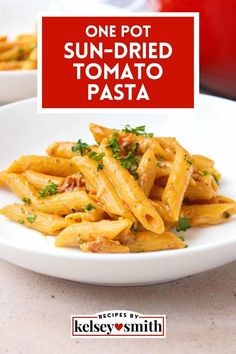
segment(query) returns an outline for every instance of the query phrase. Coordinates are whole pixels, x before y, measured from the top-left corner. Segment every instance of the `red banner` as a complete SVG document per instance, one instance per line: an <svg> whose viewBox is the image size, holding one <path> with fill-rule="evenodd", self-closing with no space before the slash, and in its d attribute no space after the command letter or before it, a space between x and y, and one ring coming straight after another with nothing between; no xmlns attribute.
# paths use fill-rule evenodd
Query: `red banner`
<svg viewBox="0 0 236 354"><path fill-rule="evenodd" d="M194 16L180 16L176 17L168 16L126 17L42 17L42 108L194 108Z"/></svg>

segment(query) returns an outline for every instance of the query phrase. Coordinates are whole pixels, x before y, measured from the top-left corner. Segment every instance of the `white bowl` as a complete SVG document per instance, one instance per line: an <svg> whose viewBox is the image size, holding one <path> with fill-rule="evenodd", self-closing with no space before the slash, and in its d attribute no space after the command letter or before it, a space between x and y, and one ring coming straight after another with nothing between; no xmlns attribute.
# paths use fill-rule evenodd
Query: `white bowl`
<svg viewBox="0 0 236 354"><path fill-rule="evenodd" d="M36 99L19 102L0 108L0 139L1 145L0 170L5 168L16 158L23 154L43 154L47 145L54 141L63 140L67 141L81 139L90 143L93 141L88 129L88 123L92 122L118 128L126 124L133 126L146 124L147 130L162 136L175 136L192 153L204 154L214 159L223 177L220 192L236 199L236 190L235 177L236 173L235 160L236 143L235 134L236 122L235 118L236 102L205 96L200 97L200 107L193 112L181 112L142 114L122 114L107 113L102 115L94 114L79 115L75 114L36 114ZM185 249L133 254L91 254L83 253L78 250L55 248L53 237L44 237L39 233L26 228L1 216L0 221L0 257L15 264L37 272L57 277L94 284L122 285L146 284L169 281L205 271L236 259L236 223L233 217L227 224L190 230L183 234L189 247ZM6 190L0 190L0 207L17 200L12 193Z"/></svg>
<svg viewBox="0 0 236 354"><path fill-rule="evenodd" d="M26 33L31 33L36 30L37 14L38 11L47 11L49 1L43 0L39 1L23 0L19 1L15 0L9 1L3 0L1 1L0 22L0 35L6 35L12 40L17 34ZM36 96L37 90L37 71L33 70L29 71L25 70L23 71L17 70L15 71L0 71L0 105L26 98Z"/></svg>
<svg viewBox="0 0 236 354"><path fill-rule="evenodd" d="M6 104L12 102L27 98L36 96L37 92L37 70L18 70L16 71L0 71L0 105Z"/></svg>

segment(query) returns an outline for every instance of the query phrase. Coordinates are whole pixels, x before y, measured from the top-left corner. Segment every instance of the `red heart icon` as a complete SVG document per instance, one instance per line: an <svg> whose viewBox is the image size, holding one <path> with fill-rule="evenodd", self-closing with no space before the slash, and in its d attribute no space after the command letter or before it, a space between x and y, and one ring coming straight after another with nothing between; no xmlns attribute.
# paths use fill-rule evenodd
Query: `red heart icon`
<svg viewBox="0 0 236 354"><path fill-rule="evenodd" d="M115 328L119 331L122 329L123 325L122 323L116 323L115 326Z"/></svg>

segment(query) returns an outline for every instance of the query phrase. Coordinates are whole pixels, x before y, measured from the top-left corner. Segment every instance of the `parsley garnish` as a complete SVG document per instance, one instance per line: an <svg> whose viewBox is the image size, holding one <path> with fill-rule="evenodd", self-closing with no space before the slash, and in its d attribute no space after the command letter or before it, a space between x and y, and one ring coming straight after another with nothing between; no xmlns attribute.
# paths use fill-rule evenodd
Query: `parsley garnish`
<svg viewBox="0 0 236 354"><path fill-rule="evenodd" d="M45 188L40 191L39 191L38 195L40 198L44 198L48 196L53 195L58 193L58 188L57 184L53 183L55 182L50 182Z"/></svg>
<svg viewBox="0 0 236 354"><path fill-rule="evenodd" d="M93 205L89 203L89 205L88 203L86 207L81 210L84 212L88 212L94 209L96 209Z"/></svg>
<svg viewBox="0 0 236 354"><path fill-rule="evenodd" d="M137 169L139 165L139 159L132 153L134 152L129 152L127 156L126 157L122 157L119 159L122 167L123 167L129 171L134 177L136 179L140 178L139 177L137 170Z"/></svg>
<svg viewBox="0 0 236 354"><path fill-rule="evenodd" d="M26 205L30 205L31 203L31 199L26 197L23 197L22 200Z"/></svg>
<svg viewBox="0 0 236 354"><path fill-rule="evenodd" d="M76 144L76 145L71 148L72 152L78 152L82 157L83 155L86 150L89 151L90 151L89 145L87 143L83 143L81 139L79 139Z"/></svg>
<svg viewBox="0 0 236 354"><path fill-rule="evenodd" d="M192 160L190 160L187 156L186 154L184 158L186 162L190 165L194 164L193 163Z"/></svg>
<svg viewBox="0 0 236 354"><path fill-rule="evenodd" d="M211 174L207 171L205 170L204 170L199 172L201 176L207 176ZM214 178L214 179L217 185L219 185L219 181L217 177L214 175L211 176Z"/></svg>
<svg viewBox="0 0 236 354"><path fill-rule="evenodd" d="M24 220L23 219L19 219L18 222L20 224L24 224Z"/></svg>
<svg viewBox="0 0 236 354"><path fill-rule="evenodd" d="M219 185L219 181L217 177L214 175L213 176L213 177L217 185Z"/></svg>
<svg viewBox="0 0 236 354"><path fill-rule="evenodd" d="M116 131L114 131L112 137L108 140L108 144L107 147L108 147L112 150L113 156L113 157L118 158L119 156L120 151L121 151L118 141L119 133Z"/></svg>
<svg viewBox="0 0 236 354"><path fill-rule="evenodd" d="M139 126L135 128L133 128L129 125L126 125L122 131L122 132L135 134L135 135L139 136L140 135L148 137L153 137L154 134L152 133L146 133L145 130L145 126Z"/></svg>
<svg viewBox="0 0 236 354"><path fill-rule="evenodd" d="M224 216L226 219L230 218L231 214L228 212L224 212Z"/></svg>
<svg viewBox="0 0 236 354"><path fill-rule="evenodd" d="M180 217L176 226L176 231L178 232L183 231L187 231L190 227L191 229L190 223L189 225L189 220L185 217Z"/></svg>
<svg viewBox="0 0 236 354"><path fill-rule="evenodd" d="M104 164L103 163L99 163L97 167L97 171L105 169L104 168Z"/></svg>
<svg viewBox="0 0 236 354"><path fill-rule="evenodd" d="M201 176L205 176L209 175L209 172L204 170L199 172Z"/></svg>
<svg viewBox="0 0 236 354"><path fill-rule="evenodd" d="M29 223L32 223L36 220L37 216L33 214L28 214L27 218L26 218Z"/></svg>
<svg viewBox="0 0 236 354"><path fill-rule="evenodd" d="M91 151L88 153L88 157L91 159L95 159L93 160L100 161L105 155L106 154L102 152L100 153L96 153L95 151Z"/></svg>
<svg viewBox="0 0 236 354"><path fill-rule="evenodd" d="M183 236L179 236L179 239L183 241L185 241L185 238Z"/></svg>
<svg viewBox="0 0 236 354"><path fill-rule="evenodd" d="M139 159L134 154L138 151L139 145L136 141L132 146L132 150L127 153L127 151L121 148L119 145L118 139L119 135L117 131L115 131L110 139L109 139L107 147L111 149L113 153L113 157L120 161L121 166L128 170L130 174L134 176L135 180L139 178L137 171L139 164ZM128 154L124 156L121 156L125 154Z"/></svg>

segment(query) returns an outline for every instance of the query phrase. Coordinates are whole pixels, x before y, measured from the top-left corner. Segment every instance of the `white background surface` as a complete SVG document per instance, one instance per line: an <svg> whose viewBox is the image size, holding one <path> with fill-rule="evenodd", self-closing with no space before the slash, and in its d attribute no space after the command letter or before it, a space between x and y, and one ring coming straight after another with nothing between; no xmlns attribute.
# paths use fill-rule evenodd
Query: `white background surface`
<svg viewBox="0 0 236 354"><path fill-rule="evenodd" d="M236 326L236 262L211 271L178 281L158 285L127 288L106 287L90 286L40 275L14 266L0 260L0 354L78 354L119 354L123 353L140 354L210 354L234 354L236 346L235 330ZM167 313L167 339L78 339L70 339L70 314L88 314L111 309L127 309L145 313Z"/></svg>

